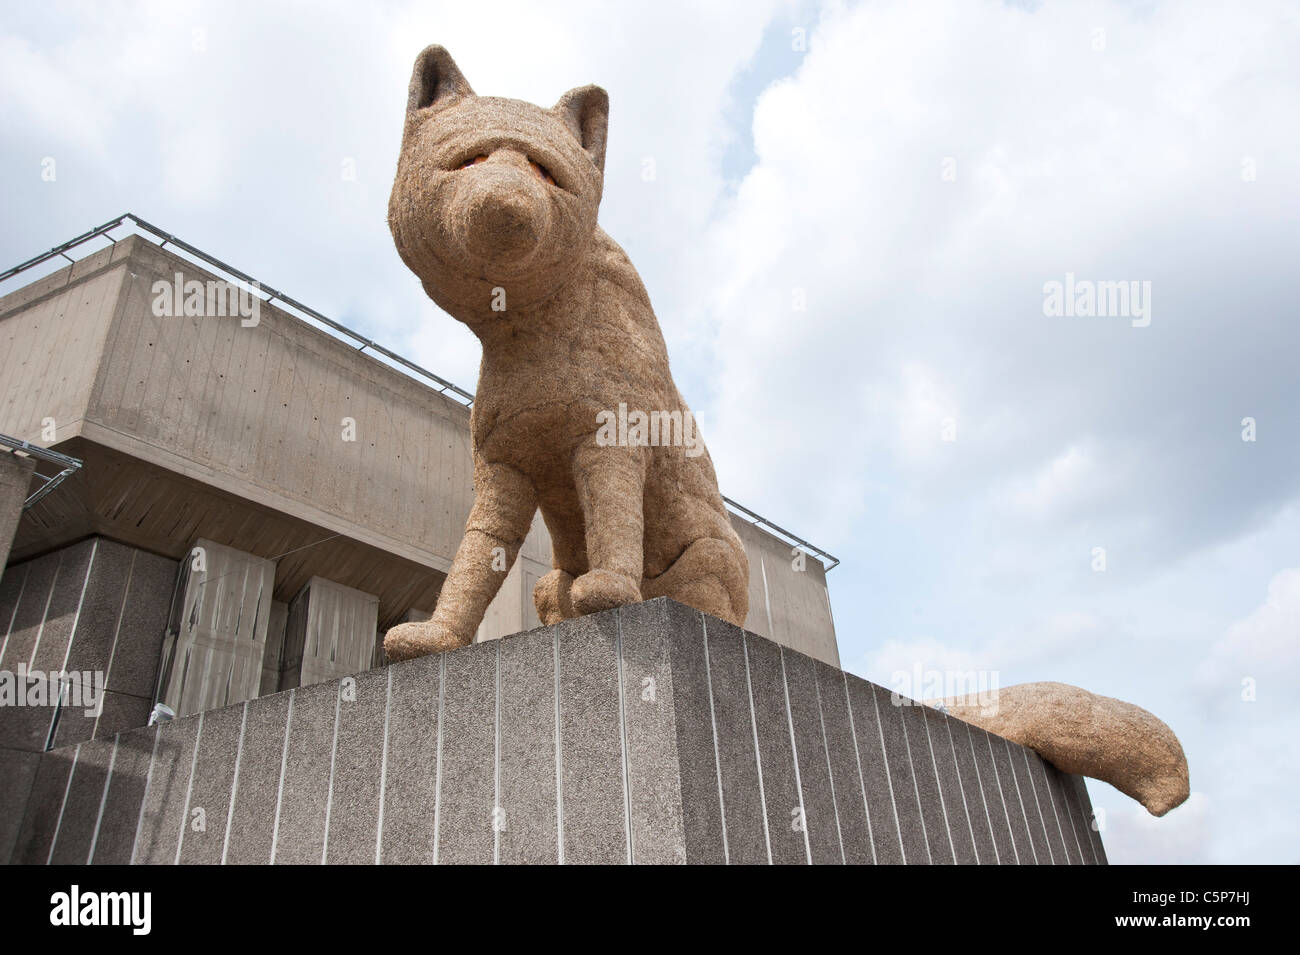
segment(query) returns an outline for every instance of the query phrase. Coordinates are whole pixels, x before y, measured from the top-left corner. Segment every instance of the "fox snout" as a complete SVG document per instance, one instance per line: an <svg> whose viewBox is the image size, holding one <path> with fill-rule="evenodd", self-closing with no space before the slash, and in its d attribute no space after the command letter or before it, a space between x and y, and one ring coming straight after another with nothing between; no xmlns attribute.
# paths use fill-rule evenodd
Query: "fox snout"
<svg viewBox="0 0 1300 955"><path fill-rule="evenodd" d="M434 44L418 55L409 86L401 153L389 205L388 221L399 253L436 303L469 326L496 327L522 314L522 307L547 299L579 273L598 234L597 215L602 188L609 99L601 88L586 85L566 92L550 110L523 101L476 95L445 49Z"/></svg>
<svg viewBox="0 0 1300 955"><path fill-rule="evenodd" d="M550 203L544 191L548 188L549 172L516 150L500 149L487 156L478 156L466 162L456 173L456 189L451 212L459 240L468 254L488 266L525 265L550 229Z"/></svg>

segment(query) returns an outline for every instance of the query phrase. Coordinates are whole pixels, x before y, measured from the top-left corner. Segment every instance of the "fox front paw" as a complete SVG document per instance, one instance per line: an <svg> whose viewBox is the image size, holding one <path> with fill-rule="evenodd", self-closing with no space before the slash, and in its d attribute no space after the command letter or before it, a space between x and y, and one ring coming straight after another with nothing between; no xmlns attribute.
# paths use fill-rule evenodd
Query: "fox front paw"
<svg viewBox="0 0 1300 955"><path fill-rule="evenodd" d="M452 632L444 626L433 621L403 623L389 630L384 639L385 652L391 662L413 659L426 655L460 648L472 642L472 637L467 638Z"/></svg>
<svg viewBox="0 0 1300 955"><path fill-rule="evenodd" d="M576 616L571 600L571 591L574 579L570 574L560 569L554 569L538 580L534 590L534 600L539 618L543 625L551 625Z"/></svg>
<svg viewBox="0 0 1300 955"><path fill-rule="evenodd" d="M638 584L625 575L603 570L594 570L580 576L571 584L570 595L573 609L580 616L640 602L642 598Z"/></svg>

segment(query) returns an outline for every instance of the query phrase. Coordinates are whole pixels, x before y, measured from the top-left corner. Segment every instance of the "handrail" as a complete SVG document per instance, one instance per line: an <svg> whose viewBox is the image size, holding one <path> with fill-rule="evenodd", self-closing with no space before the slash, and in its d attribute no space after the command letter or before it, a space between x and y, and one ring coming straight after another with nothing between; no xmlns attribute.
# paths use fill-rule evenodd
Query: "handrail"
<svg viewBox="0 0 1300 955"><path fill-rule="evenodd" d="M107 234L128 220L140 229L162 239L159 248L171 245L267 294L266 302L279 301L304 314L360 344L359 352L368 349L384 356L436 384L439 393L450 393L459 398L468 406L474 402L474 394L378 344L372 340L254 278L129 212L29 260L0 273L0 283L50 259L61 256L75 263L67 252L97 237L103 237L114 243L119 241ZM830 560L826 572L839 565L838 558L751 510L724 496L725 503L755 524L775 531L814 556ZM43 496L73 471L68 470L52 479L52 483L41 489L26 506ZM58 454L20 442L30 454L39 451L52 455ZM12 441L0 434L0 444ZM79 468L82 462L67 458Z"/></svg>
<svg viewBox="0 0 1300 955"><path fill-rule="evenodd" d="M57 487L65 479L83 466L83 461L4 434L0 434L0 446L7 447L15 451L20 451L32 457L63 466L58 474L51 476L35 472L35 476L42 478L45 482L41 488L31 494L24 502L23 509L28 509Z"/></svg>
<svg viewBox="0 0 1300 955"><path fill-rule="evenodd" d="M824 568L827 572L839 565L840 560L830 553L819 548L795 534L773 523L764 517L723 495L724 502L751 519L751 523L769 528L783 535L794 543L808 551L814 556L828 559L832 562Z"/></svg>
<svg viewBox="0 0 1300 955"><path fill-rule="evenodd" d="M125 214L0 274L0 283L49 259L61 256L73 262L66 252L100 236L117 243L108 233L128 219L139 228L162 239L160 246L173 245L205 263L221 270L260 291L268 293L267 303L278 300L305 314L360 344L359 351L370 349L436 383L439 393L451 392L463 400L466 405L472 404L473 394L381 345L310 307L260 282L244 272L208 254L179 238L130 213Z"/></svg>

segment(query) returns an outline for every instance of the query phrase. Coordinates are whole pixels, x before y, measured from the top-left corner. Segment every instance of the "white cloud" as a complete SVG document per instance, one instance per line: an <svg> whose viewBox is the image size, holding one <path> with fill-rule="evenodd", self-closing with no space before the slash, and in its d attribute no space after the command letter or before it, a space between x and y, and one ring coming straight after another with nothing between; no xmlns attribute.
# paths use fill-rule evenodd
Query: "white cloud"
<svg viewBox="0 0 1300 955"><path fill-rule="evenodd" d="M1214 825L1212 800L1203 792L1192 792L1185 803L1159 818L1152 816L1138 804L1112 790L1123 802L1106 810L1105 825L1101 833L1108 861L1115 865L1134 864L1203 864L1211 861L1207 851ZM1103 785L1089 782L1090 795L1094 795Z"/></svg>
<svg viewBox="0 0 1300 955"><path fill-rule="evenodd" d="M1256 692L1267 697L1291 697L1295 688L1300 684L1300 567L1279 571L1269 583L1265 602L1246 618L1232 625L1222 639L1213 646L1197 672L1202 684L1219 699L1224 699L1224 691L1240 700L1243 679L1253 681Z"/></svg>

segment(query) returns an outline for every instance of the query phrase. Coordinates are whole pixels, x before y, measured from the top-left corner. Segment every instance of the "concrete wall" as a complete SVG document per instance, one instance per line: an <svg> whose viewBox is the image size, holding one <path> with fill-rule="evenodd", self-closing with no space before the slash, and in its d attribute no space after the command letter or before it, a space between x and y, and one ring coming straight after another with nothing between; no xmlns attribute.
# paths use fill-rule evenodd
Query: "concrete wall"
<svg viewBox="0 0 1300 955"><path fill-rule="evenodd" d="M371 669L377 641L377 597L319 578L313 578L289 606L284 642L283 667L280 689L296 688L347 676Z"/></svg>
<svg viewBox="0 0 1300 955"><path fill-rule="evenodd" d="M183 564L183 580L171 626L167 649L169 657L161 699L178 715L187 715L256 697L260 690L276 568L273 562L199 537Z"/></svg>
<svg viewBox="0 0 1300 955"><path fill-rule="evenodd" d="M28 798L0 806L0 819L22 819L14 843L13 862L460 863L1105 863L1082 780L1061 774L1030 751L922 706L894 706L888 691L779 645L662 599L174 721L41 755Z"/></svg>
<svg viewBox="0 0 1300 955"><path fill-rule="evenodd" d="M24 289L0 300L1 366L16 369L0 397L0 424L28 440L39 440L41 418L54 415L59 423L58 441L74 433L178 472L202 476L207 483L444 571L453 557L472 498L467 408L275 307L263 304L256 327L243 327L240 317L155 316L153 282L171 281L176 272L205 281L216 277L140 238L131 237L79 264L84 281L14 309ZM345 416L356 421L356 441L342 440Z"/></svg>
<svg viewBox="0 0 1300 955"><path fill-rule="evenodd" d="M268 695L276 692L280 689L285 667L285 641L289 608L287 603L272 601L268 627L267 644L263 658L262 678L258 695Z"/></svg>
<svg viewBox="0 0 1300 955"><path fill-rule="evenodd" d="M0 298L0 368L5 372L0 389L0 431L43 446L55 443L42 439L43 420L53 418L56 428L56 443L80 432L99 370L110 328L124 306L121 289L130 269L128 262L134 243L127 241L91 255L62 270Z"/></svg>
<svg viewBox="0 0 1300 955"><path fill-rule="evenodd" d="M818 559L806 555L798 556L791 545L752 524L739 515L732 514L732 523L746 549L750 565L749 610L744 628L838 668L840 661L824 566Z"/></svg>
<svg viewBox="0 0 1300 955"><path fill-rule="evenodd" d="M161 649L176 572L176 562L99 538L93 538L7 569L0 581L0 670L17 673L19 666L45 674L99 672L105 676L106 694L102 714L88 719L75 710L63 710L55 721L55 708L0 710L0 747L42 750L49 739L56 747L89 738L110 736L120 729L144 724L153 697Z"/></svg>
<svg viewBox="0 0 1300 955"><path fill-rule="evenodd" d="M90 536L102 536L178 560L187 557L194 538L203 537L264 558L276 559L275 600L287 603L316 575L377 595L388 616L380 619L385 628L402 619L406 607L435 605L443 577L440 572L278 511L77 437L62 442L57 449L84 460L84 468L23 514L9 560L19 562Z"/></svg>
<svg viewBox="0 0 1300 955"><path fill-rule="evenodd" d="M0 802L7 806L26 799L42 751L50 744L65 751L86 739L111 739L121 730L144 725L149 712L176 570L174 562L106 540L93 538L36 559L8 567L0 579L0 679L16 680L20 672L40 671L40 676L23 678L23 689L28 705L15 705L9 700L0 710ZM67 672L78 682L86 672L103 674L105 688L100 713L88 713L84 707L56 705L62 691L66 703L72 684L62 685L58 673ZM0 810L0 856L7 854L17 834L18 821L10 809Z"/></svg>

